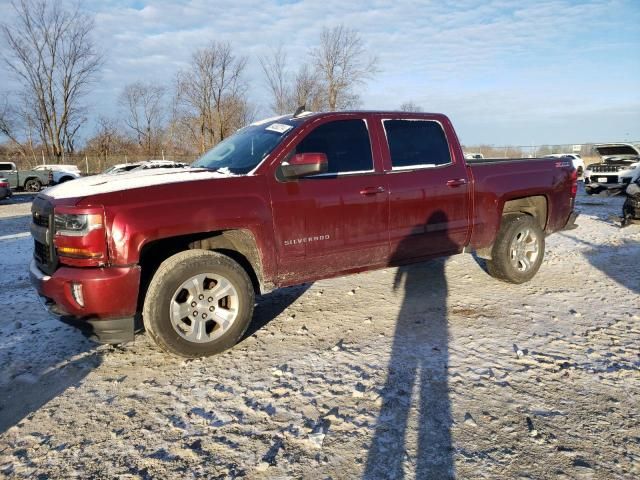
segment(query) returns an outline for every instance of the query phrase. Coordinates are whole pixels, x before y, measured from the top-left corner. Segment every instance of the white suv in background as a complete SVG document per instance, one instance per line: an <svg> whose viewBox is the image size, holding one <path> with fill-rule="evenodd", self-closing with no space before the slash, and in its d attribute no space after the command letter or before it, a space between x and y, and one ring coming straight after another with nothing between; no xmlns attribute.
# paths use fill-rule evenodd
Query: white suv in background
<svg viewBox="0 0 640 480"><path fill-rule="evenodd" d="M53 184L58 184L81 177L81 172L76 165L48 164L38 165L34 170L51 170L53 179Z"/></svg>
<svg viewBox="0 0 640 480"><path fill-rule="evenodd" d="M571 153L560 153L556 154L545 155L545 158L564 158L569 159L572 163L573 167L577 170L578 176L582 176L584 172L585 168L584 162L579 154Z"/></svg>
<svg viewBox="0 0 640 480"><path fill-rule="evenodd" d="M617 190L621 191L631 183L636 181L640 176L640 151L634 145L621 143L619 144L600 144L594 145L594 148L604 161L600 163L590 164L585 171L585 191L589 194L594 194L604 190Z"/></svg>

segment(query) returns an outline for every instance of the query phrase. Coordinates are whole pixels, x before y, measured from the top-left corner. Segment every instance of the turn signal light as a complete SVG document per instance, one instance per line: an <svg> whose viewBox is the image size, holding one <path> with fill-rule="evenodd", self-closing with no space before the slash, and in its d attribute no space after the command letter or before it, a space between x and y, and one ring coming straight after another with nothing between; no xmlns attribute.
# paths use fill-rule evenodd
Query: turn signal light
<svg viewBox="0 0 640 480"><path fill-rule="evenodd" d="M59 255L66 256L74 258L97 258L103 255L99 252L92 252L91 250L84 248L79 248L63 246L58 246L57 251Z"/></svg>

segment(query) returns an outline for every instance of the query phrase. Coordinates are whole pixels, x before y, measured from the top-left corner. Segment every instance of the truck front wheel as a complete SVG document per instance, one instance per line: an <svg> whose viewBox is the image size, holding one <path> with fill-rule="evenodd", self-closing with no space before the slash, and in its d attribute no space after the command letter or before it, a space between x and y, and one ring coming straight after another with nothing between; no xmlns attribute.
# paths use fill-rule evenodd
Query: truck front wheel
<svg viewBox="0 0 640 480"><path fill-rule="evenodd" d="M488 273L495 278L508 282L518 284L528 281L538 272L544 256L545 244L544 234L536 219L528 214L510 214L504 216L495 242L492 251L492 260L487 260Z"/></svg>
<svg viewBox="0 0 640 480"><path fill-rule="evenodd" d="M162 263L151 280L144 302L143 319L146 331L163 350L182 357L195 358L219 353L235 345L245 332L251 321L254 305L254 290L250 279L244 269L232 259L220 253L203 250L189 250L174 255Z"/></svg>

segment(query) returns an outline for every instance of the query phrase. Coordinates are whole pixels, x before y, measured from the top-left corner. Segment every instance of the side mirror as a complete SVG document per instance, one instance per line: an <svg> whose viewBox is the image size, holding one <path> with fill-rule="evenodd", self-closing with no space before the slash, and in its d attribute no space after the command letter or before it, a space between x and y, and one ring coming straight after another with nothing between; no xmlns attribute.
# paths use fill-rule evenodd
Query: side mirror
<svg viewBox="0 0 640 480"><path fill-rule="evenodd" d="M311 175L321 173L325 173L328 169L328 161L326 155L323 153L304 153L302 154L296 154L286 161L281 164L280 169L283 179L290 180L300 178Z"/></svg>

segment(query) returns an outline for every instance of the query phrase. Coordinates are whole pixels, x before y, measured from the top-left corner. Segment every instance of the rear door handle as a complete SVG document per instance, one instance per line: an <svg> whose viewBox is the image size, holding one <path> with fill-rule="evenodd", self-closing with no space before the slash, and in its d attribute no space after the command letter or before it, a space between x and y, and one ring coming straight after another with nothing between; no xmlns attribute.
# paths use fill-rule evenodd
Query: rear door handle
<svg viewBox="0 0 640 480"><path fill-rule="evenodd" d="M368 187L361 190L360 189L360 194L363 195L373 195L381 193L384 193L385 191L384 187L380 186L376 187Z"/></svg>
<svg viewBox="0 0 640 480"><path fill-rule="evenodd" d="M446 184L448 187L452 187L452 188L460 186L467 184L467 180L463 178L459 179L452 179L447 181Z"/></svg>

